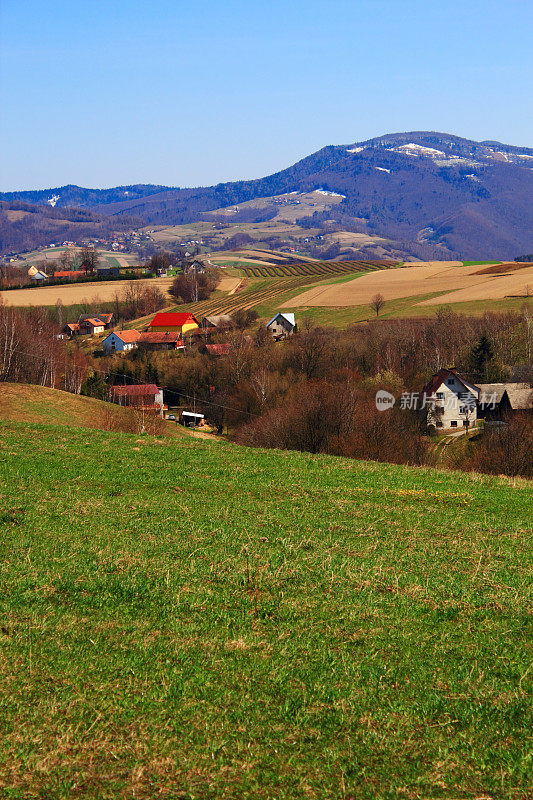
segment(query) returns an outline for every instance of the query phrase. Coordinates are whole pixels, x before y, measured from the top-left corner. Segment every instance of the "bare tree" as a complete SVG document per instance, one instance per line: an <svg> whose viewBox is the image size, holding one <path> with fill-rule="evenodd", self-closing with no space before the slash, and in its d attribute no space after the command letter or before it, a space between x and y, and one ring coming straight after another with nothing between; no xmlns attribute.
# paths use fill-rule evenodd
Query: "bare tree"
<svg viewBox="0 0 533 800"><path fill-rule="evenodd" d="M378 317L381 310L384 306L386 301L384 297L381 293L377 293L372 299L370 303L370 308L376 312L376 317Z"/></svg>

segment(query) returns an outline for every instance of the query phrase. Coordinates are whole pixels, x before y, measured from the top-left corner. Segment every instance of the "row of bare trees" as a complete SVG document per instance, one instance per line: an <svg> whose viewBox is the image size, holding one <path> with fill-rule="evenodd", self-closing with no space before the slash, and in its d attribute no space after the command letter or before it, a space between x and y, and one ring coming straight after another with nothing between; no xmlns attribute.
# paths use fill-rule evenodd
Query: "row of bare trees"
<svg viewBox="0 0 533 800"><path fill-rule="evenodd" d="M88 367L86 358L82 352L58 337L59 328L51 322L50 317L46 310L38 307L26 310L15 309L7 306L0 302L0 381L21 382L62 389L74 393L79 393L86 376Z"/></svg>

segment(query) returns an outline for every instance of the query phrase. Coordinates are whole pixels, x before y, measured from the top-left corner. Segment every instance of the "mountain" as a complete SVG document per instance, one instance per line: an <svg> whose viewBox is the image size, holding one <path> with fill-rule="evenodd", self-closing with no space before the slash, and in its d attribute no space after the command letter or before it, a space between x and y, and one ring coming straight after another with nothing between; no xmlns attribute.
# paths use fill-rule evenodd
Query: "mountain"
<svg viewBox="0 0 533 800"><path fill-rule="evenodd" d="M492 141L477 142L444 133L426 132L407 132L387 135L361 142L338 146L328 146L277 173L257 180L222 183L215 186L186 189L144 185L104 190L91 190L69 186L38 192L0 193L0 199L85 206L101 214L135 216L152 225L179 224L198 220L203 212L211 212L209 219L216 219L215 210L259 198L272 198L286 192L306 192L321 189L342 195L342 201L326 211L320 211L298 222L318 228L331 219L341 228L395 240L407 252L419 253L424 249L448 257L508 259L533 250L533 148L521 148ZM259 212L265 217L265 207Z"/></svg>

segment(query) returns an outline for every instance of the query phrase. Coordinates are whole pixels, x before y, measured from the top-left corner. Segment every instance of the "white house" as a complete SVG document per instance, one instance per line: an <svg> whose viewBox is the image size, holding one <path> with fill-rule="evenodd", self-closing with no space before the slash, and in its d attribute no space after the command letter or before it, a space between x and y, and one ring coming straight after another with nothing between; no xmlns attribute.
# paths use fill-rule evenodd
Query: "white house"
<svg viewBox="0 0 533 800"><path fill-rule="evenodd" d="M278 312L266 325L266 327L276 341L288 337L297 330L294 313L286 313Z"/></svg>
<svg viewBox="0 0 533 800"><path fill-rule="evenodd" d="M424 409L428 426L445 429L468 427L474 425L477 420L477 405L479 397L479 388L464 378L460 376L452 369L442 369L433 376L423 390Z"/></svg>
<svg viewBox="0 0 533 800"><path fill-rule="evenodd" d="M141 334L135 330L124 330L122 331L114 331L105 338L102 344L102 347L105 353L124 352L129 351L136 348Z"/></svg>

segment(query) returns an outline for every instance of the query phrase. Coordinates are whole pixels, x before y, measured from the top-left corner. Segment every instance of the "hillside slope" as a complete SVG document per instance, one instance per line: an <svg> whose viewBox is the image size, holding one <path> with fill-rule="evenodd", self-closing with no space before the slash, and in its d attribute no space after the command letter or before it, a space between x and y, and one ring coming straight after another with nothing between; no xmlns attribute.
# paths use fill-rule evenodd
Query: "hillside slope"
<svg viewBox="0 0 533 800"><path fill-rule="evenodd" d="M529 724L526 618L528 536L532 526L531 487L524 482L283 452L250 450L186 438L173 441L147 440L142 448L131 435L7 422L0 423L1 500L0 617L2 718L0 756L0 792L10 797L82 797L285 798L494 797L527 798L528 787L526 730Z"/></svg>
<svg viewBox="0 0 533 800"><path fill-rule="evenodd" d="M142 427L142 420L134 419L130 410L114 404L56 389L31 385L0 382L0 420L17 422L54 424L69 428L88 428L104 430L120 430L133 432ZM176 436L187 435L183 427L161 421L157 418L154 425L148 427L160 436Z"/></svg>
<svg viewBox="0 0 533 800"><path fill-rule="evenodd" d="M533 249L533 149L516 147L495 142L478 142L443 133L420 131L388 135L348 145L328 146L277 173L258 180L225 183L210 187L179 189L141 187L130 196L125 196L123 187L100 194L92 190L78 190L78 202L106 214L137 216L152 224L176 224L199 220L199 214L260 198L267 198L290 192L309 192L320 188L343 195L343 201L323 214L319 212L311 217L314 225L330 219L346 229L386 237L399 242L414 253L426 251L426 257L448 257L509 259ZM57 204L72 200L72 186L50 190L49 194L58 197ZM36 192L14 193L21 199L36 201Z"/></svg>

